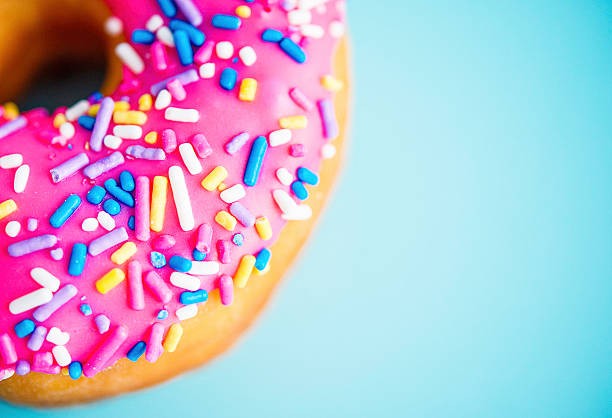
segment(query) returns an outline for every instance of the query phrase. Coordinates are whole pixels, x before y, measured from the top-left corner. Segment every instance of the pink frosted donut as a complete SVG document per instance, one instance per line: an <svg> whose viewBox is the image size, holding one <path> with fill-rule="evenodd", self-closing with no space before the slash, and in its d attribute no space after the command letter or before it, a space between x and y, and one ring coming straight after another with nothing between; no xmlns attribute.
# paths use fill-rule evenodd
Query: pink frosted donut
<svg viewBox="0 0 612 418"><path fill-rule="evenodd" d="M0 283L0 378L0 395L27 402L27 396L6 396L8 384L40 373L54 375L70 384L103 375L124 357L127 370L143 362L155 363L176 350L184 333L183 324L207 310L213 300L228 313L241 298L257 297L258 291L248 292L251 281L262 280L272 263L288 264L290 260L274 260L272 247L289 221L308 222L313 214L308 197L317 190L322 159L333 154L332 142L341 134L333 97L343 87L332 67L344 26L344 0L229 1L225 0L105 0L113 16L106 21L106 31L118 40L114 52L123 64L123 80L109 97L95 94L51 115L40 109L18 114L6 107L0 123L0 261L3 271ZM32 402L64 403L103 396L109 392L91 396L37 399Z"/></svg>

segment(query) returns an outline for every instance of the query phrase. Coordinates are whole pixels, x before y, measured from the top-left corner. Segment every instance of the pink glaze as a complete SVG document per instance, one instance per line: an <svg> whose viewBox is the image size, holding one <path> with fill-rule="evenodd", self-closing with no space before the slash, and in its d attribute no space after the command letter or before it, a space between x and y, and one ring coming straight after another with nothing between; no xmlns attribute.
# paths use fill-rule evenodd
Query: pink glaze
<svg viewBox="0 0 612 418"><path fill-rule="evenodd" d="M276 1L193 0L204 17L200 28L208 39L199 50L194 49L196 63L216 63L216 76L185 85L186 98L179 103L174 99L170 106L198 109L200 117L197 123L168 122L162 110L149 110L141 140L124 140L118 151L125 156L125 163L93 180L86 179L81 171L56 184L52 183L49 170L84 151L91 161L97 161L114 152L102 145L99 152L87 147L92 134L75 123L76 133L72 139L61 138L51 116L37 110L25 114L28 126L0 139L0 156L19 152L31 169L25 193L17 194L13 188L15 170L0 170L0 203L13 198L19 209L0 221L0 261L3 271L0 283L0 347L0 378L10 373L17 359L31 362L33 372L60 373L50 352L54 345L45 340L37 354L26 347L29 337L17 338L13 326L25 319L32 319L32 310L15 316L8 311L9 302L40 287L29 275L34 267L43 268L61 280L61 286L75 285L78 294L41 323L46 329L56 326L71 336L66 346L73 360L83 363L84 376L92 376L122 357L138 341L151 339L154 344L147 349L147 360L154 361L159 357L164 330L178 321L175 311L183 306L178 300L182 289L169 285L170 267L155 270L149 261L153 242L166 242L157 248L168 248L168 239L160 236L171 235L176 243L166 257L177 254L190 259L197 242L202 249L210 247L205 261L221 261L219 274L201 277L202 288L210 291L221 285L223 304L231 304L233 285L231 279L242 256L257 253L275 241L286 222L272 196L273 189L291 190L276 180L275 171L284 166L293 174L301 165L317 173L321 162L320 148L326 143L318 110L307 104L334 96L320 85L321 76L332 73L332 64L337 41L327 30L332 22L344 20L344 0L322 0L312 11L312 22L325 28L325 37L300 42L307 56L306 64L297 64L275 44L261 41L261 33L269 27L300 40L299 32L290 32L287 14ZM96 256L88 255L83 275L76 277L68 275L68 256L56 262L47 250L14 259L7 253L7 246L45 233L56 235L60 242L54 247L69 255L75 243L88 243L108 232L102 228L86 233L80 227L85 218L96 218L102 207L87 203L85 196L94 184L103 186L105 180L118 178L121 171L128 170L136 177L152 179L157 175L167 177L169 166L181 166L185 173L196 226L207 224L212 227L212 238L198 239L196 230L186 233L180 229L170 186L168 192L164 227L161 232L143 231L145 213L137 214L138 236L128 228L129 239L139 249L129 262L140 262L148 291L143 292L137 264L114 265L109 258L119 245ZM223 181L227 185L241 184L252 141L257 137L279 129L279 118L301 114L308 118L307 129L295 130L289 144L268 149L258 183L239 201L256 217L267 216L275 234L269 242L262 241L254 228L239 225L231 233L214 221L217 211L228 211L229 205L221 200L218 192L207 192L199 183L216 166L224 166L230 175ZM128 101L137 111L139 97L149 92L152 85L198 66L181 66L175 48L131 44L146 65L144 71L136 76L124 67L124 77L112 99ZM123 21L125 38L129 40L132 31L143 27L152 14L162 14L154 0L106 0L111 12ZM176 147L201 133L210 147L202 150L208 156L200 161L204 172L193 177L186 171ZM243 46L251 46L258 56L255 64L247 68L241 61L223 60L212 54L214 44L221 41L233 42L235 58ZM211 26L212 16L218 13L232 15L238 5L248 5L253 11L237 31L217 29ZM48 219L71 193L82 197L82 204L61 228L54 229ZM95 290L95 282L114 268L129 272L129 277L104 296ZM162 148L168 153L165 161L137 160L125 154L126 148L133 145ZM92 319L79 311L84 299L95 315L104 314L110 319L112 332L100 336ZM244 102L237 99L240 83L243 78L254 78L259 83L255 102ZM239 73L236 88L229 93L219 86L219 77L224 68L233 68ZM240 132L249 132L251 140L232 156L227 153L223 146ZM117 228L126 227L135 209L122 205L122 212L114 218ZM18 221L23 226L18 236L10 239L3 231L8 221ZM155 130L161 139L154 145L144 143L144 135ZM292 158L289 151L294 144L303 144L304 154ZM145 181L139 181L136 212L144 210L139 197L145 188ZM25 226L30 218L38 220L38 229L31 233ZM244 244L235 246L231 238L237 233L243 234ZM163 320L156 319L160 309L167 309L169 316ZM104 134L112 134L114 123L112 118ZM215 242L218 252L210 248Z"/></svg>

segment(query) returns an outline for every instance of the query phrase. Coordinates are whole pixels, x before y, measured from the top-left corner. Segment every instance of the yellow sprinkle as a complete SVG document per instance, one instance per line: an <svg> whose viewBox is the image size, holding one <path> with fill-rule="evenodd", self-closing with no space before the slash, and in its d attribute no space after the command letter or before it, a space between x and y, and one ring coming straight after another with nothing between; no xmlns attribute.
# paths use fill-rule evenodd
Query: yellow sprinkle
<svg viewBox="0 0 612 418"><path fill-rule="evenodd" d="M13 120L19 116L19 110L17 105L13 102L8 102L4 104L4 117L9 120Z"/></svg>
<svg viewBox="0 0 612 418"><path fill-rule="evenodd" d="M66 376L70 375L69 374L69 368L67 367L62 367L61 370L61 375Z"/></svg>
<svg viewBox="0 0 612 418"><path fill-rule="evenodd" d="M110 271L97 281L96 280L95 286L99 293L103 294L107 293L119 284L126 278L125 273L121 269L115 268Z"/></svg>
<svg viewBox="0 0 612 418"><path fill-rule="evenodd" d="M100 104L94 104L92 105L91 105L88 111L88 115L93 117L97 116L97 114L99 110Z"/></svg>
<svg viewBox="0 0 612 418"><path fill-rule="evenodd" d="M116 103L115 101L114 111L125 111L130 110L130 105L128 102L124 101L117 101Z"/></svg>
<svg viewBox="0 0 612 418"><path fill-rule="evenodd" d="M175 351L181 338L183 333L183 329L181 325L176 323L171 325L163 343L164 350L171 353Z"/></svg>
<svg viewBox="0 0 612 418"><path fill-rule="evenodd" d="M239 100L244 101L251 102L255 100L257 89L258 83L256 79L250 78L246 78L242 80L239 93Z"/></svg>
<svg viewBox="0 0 612 418"><path fill-rule="evenodd" d="M321 83L323 87L332 92L339 92L344 87L344 83L341 81L330 75L326 75L321 78Z"/></svg>
<svg viewBox="0 0 612 418"><path fill-rule="evenodd" d="M242 257L242 258L234 276L234 283L240 288L244 288L246 285L249 279L255 264L256 258L252 255L246 255Z"/></svg>
<svg viewBox="0 0 612 418"><path fill-rule="evenodd" d="M217 166L204 178L201 184L203 188L209 191L214 191L228 175L227 170L222 166Z"/></svg>
<svg viewBox="0 0 612 418"><path fill-rule="evenodd" d="M144 125L147 121L147 116L144 112L138 111L115 111L113 115L113 122L116 124L141 125Z"/></svg>
<svg viewBox="0 0 612 418"><path fill-rule="evenodd" d="M153 100L151 95L147 93L141 96L138 101L140 111L147 111L151 110L153 104Z"/></svg>
<svg viewBox="0 0 612 418"><path fill-rule="evenodd" d="M168 178L161 176L156 176L153 181L151 207L150 225L152 230L156 232L161 232L164 226L165 212L167 198Z"/></svg>
<svg viewBox="0 0 612 418"><path fill-rule="evenodd" d="M115 102L114 109L114 111L126 111L130 109L130 106L128 102L122 101L117 101L119 102ZM100 104L94 104L92 105L91 105L88 111L88 115L93 117L97 116L98 111L99 111Z"/></svg>
<svg viewBox="0 0 612 418"><path fill-rule="evenodd" d="M227 190L227 186L226 184L222 182L222 184L221 182L217 188L218 191L221 192L225 190L226 188Z"/></svg>
<svg viewBox="0 0 612 418"><path fill-rule="evenodd" d="M286 129L305 129L307 126L307 120L306 116L301 115L292 116L286 117L279 119L279 124L281 128Z"/></svg>
<svg viewBox="0 0 612 418"><path fill-rule="evenodd" d="M54 128L59 129L59 128L63 123L67 122L65 115L62 113L58 113L54 118L53 120L53 124Z"/></svg>
<svg viewBox="0 0 612 418"><path fill-rule="evenodd" d="M144 139L146 143L150 144L154 144L157 142L158 138L158 134L156 131L152 131L148 133L147 133Z"/></svg>
<svg viewBox="0 0 612 418"><path fill-rule="evenodd" d="M127 242L124 244L111 255L111 261L117 265L121 265L128 261L131 257L135 255L137 251L137 246L132 242Z"/></svg>
<svg viewBox="0 0 612 418"><path fill-rule="evenodd" d="M229 213L225 211L220 211L216 214L215 219L215 221L224 228L229 231L233 231L235 229L237 222L236 218Z"/></svg>
<svg viewBox="0 0 612 418"><path fill-rule="evenodd" d="M11 199L10 199L0 203L0 220L4 219L5 218L16 211L18 210L17 205L15 201Z"/></svg>
<svg viewBox="0 0 612 418"><path fill-rule="evenodd" d="M251 15L251 8L247 6L243 5L239 6L238 6L235 11L236 15L242 18L249 18Z"/></svg>
<svg viewBox="0 0 612 418"><path fill-rule="evenodd" d="M260 217L256 219L255 227L259 236L262 240L269 240L272 236L272 229L269 221L267 217L263 216L265 217Z"/></svg>

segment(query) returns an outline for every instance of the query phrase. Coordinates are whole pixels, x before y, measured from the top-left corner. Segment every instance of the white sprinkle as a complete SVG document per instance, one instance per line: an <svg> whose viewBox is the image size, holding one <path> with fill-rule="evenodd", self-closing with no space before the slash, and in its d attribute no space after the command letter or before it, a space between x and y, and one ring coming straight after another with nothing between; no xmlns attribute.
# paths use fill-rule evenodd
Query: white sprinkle
<svg viewBox="0 0 612 418"><path fill-rule="evenodd" d="M286 214L290 213L294 210L297 205L291 197L286 191L279 189L272 191L272 193L275 201L282 212Z"/></svg>
<svg viewBox="0 0 612 418"><path fill-rule="evenodd" d="M194 261L192 263L192 267L189 273L198 276L213 275L219 273L220 267L219 262L215 261Z"/></svg>
<svg viewBox="0 0 612 418"><path fill-rule="evenodd" d="M62 345L56 345L56 346L52 348L52 352L55 359L58 365L62 367L68 366L71 362L72 360L70 355L66 347Z"/></svg>
<svg viewBox="0 0 612 418"><path fill-rule="evenodd" d="M56 292L59 288L60 284L60 280L54 276L46 270L42 268L36 267L38 268L33 268L30 272L32 279L45 288L49 289L52 292Z"/></svg>
<svg viewBox="0 0 612 418"><path fill-rule="evenodd" d="M146 29L154 33L160 28L163 26L163 20L161 16L156 14L150 17L146 24Z"/></svg>
<svg viewBox="0 0 612 418"><path fill-rule="evenodd" d="M97 219L99 223L102 227L103 228L108 231L113 231L111 230L115 229L116 225L115 221L111 215L104 211L100 211L97 216Z"/></svg>
<svg viewBox="0 0 612 418"><path fill-rule="evenodd" d="M167 108L170 104L172 99L171 95L167 89L162 89L158 94L155 101L155 105L154 105L156 110L161 110Z"/></svg>
<svg viewBox="0 0 612 418"><path fill-rule="evenodd" d="M179 146L179 152L184 163L187 169L191 175L196 175L201 173L203 169L201 164L195 153L192 143L184 143Z"/></svg>
<svg viewBox="0 0 612 418"><path fill-rule="evenodd" d="M54 344L59 345L64 345L68 343L70 339L70 335L68 332L64 332L60 329L56 327L52 327L49 331L46 337L46 340Z"/></svg>
<svg viewBox="0 0 612 418"><path fill-rule="evenodd" d="M13 369L4 369L4 374L0 376L0 381L6 380L13 376L15 374L15 370Z"/></svg>
<svg viewBox="0 0 612 418"><path fill-rule="evenodd" d="M30 172L30 168L27 164L19 167L15 173L14 182L14 191L19 194L24 192L27 185Z"/></svg>
<svg viewBox="0 0 612 418"><path fill-rule="evenodd" d="M292 134L291 130L287 129L282 129L271 132L269 135L269 143L271 147L279 146L290 142L292 138Z"/></svg>
<svg viewBox="0 0 612 418"><path fill-rule="evenodd" d="M199 71L200 77L203 79L209 79L214 77L215 73L215 64L213 63L206 63L201 66L200 65Z"/></svg>
<svg viewBox="0 0 612 418"><path fill-rule="evenodd" d="M311 23L312 19L312 15L310 11L301 9L297 9L291 11L287 13L288 20L290 25L294 26L298 26Z"/></svg>
<svg viewBox="0 0 612 418"><path fill-rule="evenodd" d="M8 222L5 228L5 232L9 237L13 238L17 236L21 230L21 224L17 221L12 221Z"/></svg>
<svg viewBox="0 0 612 418"><path fill-rule="evenodd" d="M196 123L199 119L199 114L198 110L194 109L188 109L172 107L168 107L165 111L165 119L171 121L191 123Z"/></svg>
<svg viewBox="0 0 612 418"><path fill-rule="evenodd" d="M309 24L305 24L300 27L300 29L302 36L308 37L310 38L319 39L323 37L325 33L324 28L319 25Z"/></svg>
<svg viewBox="0 0 612 418"><path fill-rule="evenodd" d="M242 184L237 184L224 190L220 193L220 197L224 202L228 203L232 203L237 201L241 199L246 196L246 190Z"/></svg>
<svg viewBox="0 0 612 418"><path fill-rule="evenodd" d="M234 52L234 48L232 43L228 41L223 41L216 44L216 53L219 59L228 59L232 57Z"/></svg>
<svg viewBox="0 0 612 418"><path fill-rule="evenodd" d="M178 272L173 272L170 277L170 281L172 285L181 288L191 291L195 291L199 289L201 285L200 280L196 277L186 274Z"/></svg>
<svg viewBox="0 0 612 418"><path fill-rule="evenodd" d="M9 305L9 310L12 314L16 315L27 311L42 305L49 302L52 298L53 294L49 289L45 288L41 288L36 290L11 301Z"/></svg>
<svg viewBox="0 0 612 418"><path fill-rule="evenodd" d="M122 139L116 136L112 135L108 134L110 135L105 135L104 140L104 145L108 148L113 150L117 150L121 145L123 141L122 140Z"/></svg>
<svg viewBox="0 0 612 418"><path fill-rule="evenodd" d="M345 26L342 22L338 21L334 21L330 23L329 28L329 32L331 36L335 38L339 38L343 36L345 32Z"/></svg>
<svg viewBox="0 0 612 418"><path fill-rule="evenodd" d="M30 232L35 232L38 227L38 220L34 218L29 218L27 222L27 230Z"/></svg>
<svg viewBox="0 0 612 418"><path fill-rule="evenodd" d="M282 185L288 186L293 182L294 178L287 168L282 167L277 170L276 173L277 178Z"/></svg>
<svg viewBox="0 0 612 418"><path fill-rule="evenodd" d="M135 74L141 74L144 70L145 67L142 59L129 43L123 42L116 46L115 52L119 59Z"/></svg>
<svg viewBox="0 0 612 418"><path fill-rule="evenodd" d="M143 134L142 128L137 125L116 125L113 129L113 134L123 139L140 139Z"/></svg>
<svg viewBox="0 0 612 418"><path fill-rule="evenodd" d="M183 321L184 320L189 319L196 316L198 312L198 308L196 304L192 304L180 308L176 310L175 314L179 320Z"/></svg>
<svg viewBox="0 0 612 418"><path fill-rule="evenodd" d="M243 63L247 66L251 66L256 62L257 56L254 50L251 46L244 46L246 47L241 48L239 52L239 56Z"/></svg>
<svg viewBox="0 0 612 418"><path fill-rule="evenodd" d="M0 157L0 168L5 169L11 169L19 167L23 162L23 156L20 154L10 154L2 157Z"/></svg>
<svg viewBox="0 0 612 418"><path fill-rule="evenodd" d="M195 220L193 214L191 203L183 171L181 167L177 166L173 166L169 168L169 177L180 226L185 231L192 231L195 227Z"/></svg>
<svg viewBox="0 0 612 418"><path fill-rule="evenodd" d="M334 157L336 153L336 148L333 144L327 143L321 147L321 154L322 158L326 159L330 159Z"/></svg>
<svg viewBox="0 0 612 418"><path fill-rule="evenodd" d="M158 29L156 34L159 41L163 43L165 46L173 48L175 47L172 31L171 33L170 29L166 26L162 26L162 27Z"/></svg>
<svg viewBox="0 0 612 418"><path fill-rule="evenodd" d="M105 22L104 27L106 33L111 36L116 36L122 33L123 29L123 25L122 21L118 18L114 16L110 16Z"/></svg>
<svg viewBox="0 0 612 418"><path fill-rule="evenodd" d="M95 218L86 218L82 223L82 230L86 232L93 232L97 230L99 226L99 221Z"/></svg>
<svg viewBox="0 0 612 418"><path fill-rule="evenodd" d="M87 100L84 99L79 101L72 106L66 110L65 115L66 119L71 122L77 120L79 117L84 115L89 109L90 105Z"/></svg>
<svg viewBox="0 0 612 418"><path fill-rule="evenodd" d="M59 126L59 131L61 135L62 136L67 139L72 139L74 136L76 132L75 126L71 123L70 122L66 122Z"/></svg>
<svg viewBox="0 0 612 418"><path fill-rule="evenodd" d="M310 219L312 216L312 210L310 206L306 204L296 205L296 206L291 213L285 213L281 216L283 220L292 221L301 221Z"/></svg>

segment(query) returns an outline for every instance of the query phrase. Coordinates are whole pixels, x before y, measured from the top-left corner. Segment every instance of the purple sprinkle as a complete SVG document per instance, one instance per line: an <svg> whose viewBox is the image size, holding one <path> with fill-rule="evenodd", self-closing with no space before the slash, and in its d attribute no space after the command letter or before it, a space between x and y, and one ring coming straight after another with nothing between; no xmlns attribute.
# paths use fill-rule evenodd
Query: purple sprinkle
<svg viewBox="0 0 612 418"><path fill-rule="evenodd" d="M323 126L323 131L325 139L335 139L339 134L339 130L334 109L333 104L330 99L326 99L318 101L318 106Z"/></svg>
<svg viewBox="0 0 612 418"><path fill-rule="evenodd" d="M27 230L30 232L35 232L38 227L38 220L34 218L29 218L27 221Z"/></svg>
<svg viewBox="0 0 612 418"><path fill-rule="evenodd" d="M72 175L82 168L88 165L90 161L86 153L80 153L54 168L50 170L51 176L53 183L58 183Z"/></svg>
<svg viewBox="0 0 612 418"><path fill-rule="evenodd" d="M103 174L121 165L125 162L124 158L121 152L117 151L109 155L88 166L83 170L83 174L90 179L94 179Z"/></svg>
<svg viewBox="0 0 612 418"><path fill-rule="evenodd" d="M96 316L94 320L100 334L104 334L105 333L109 330L110 326L110 320L106 315L102 314Z"/></svg>
<svg viewBox="0 0 612 418"><path fill-rule="evenodd" d="M159 92L163 89L165 89L168 82L174 79L178 79L183 86L193 83L199 80L199 75L195 69L191 69L181 73L173 76L159 82L151 86L150 90L153 96L157 96Z"/></svg>
<svg viewBox="0 0 612 418"><path fill-rule="evenodd" d="M232 155L239 151L246 143L250 137L249 133L245 132L239 134L233 138L225 145L225 149L228 154Z"/></svg>
<svg viewBox="0 0 612 418"><path fill-rule="evenodd" d="M12 120L7 122L0 127L0 139L1 139L23 128L27 125L27 119L22 115Z"/></svg>
<svg viewBox="0 0 612 418"><path fill-rule="evenodd" d="M104 137L109 127L115 105L113 99L110 97L105 97L102 101L100 105L90 139L90 145L91 149L97 152L101 151Z"/></svg>
<svg viewBox="0 0 612 418"><path fill-rule="evenodd" d="M43 326L39 325L35 329L28 341L27 346L31 351L39 351L46 337L47 333L47 328Z"/></svg>
<svg viewBox="0 0 612 418"><path fill-rule="evenodd" d="M34 311L32 315L36 321L41 322L45 321L47 319L55 312L64 305L77 294L77 289L73 284L68 284L63 287L54 294L52 299L47 303L39 307Z"/></svg>
<svg viewBox="0 0 612 418"><path fill-rule="evenodd" d="M18 257L30 254L34 252L46 249L51 248L56 245L58 240L56 236L48 234L32 238L21 241L13 244L8 247L8 253L13 257Z"/></svg>
<svg viewBox="0 0 612 418"><path fill-rule="evenodd" d="M110 232L92 241L88 248L89 255L96 256L107 250L112 247L128 240L128 235L126 230L123 226Z"/></svg>
<svg viewBox="0 0 612 418"><path fill-rule="evenodd" d="M128 146L125 153L137 159L154 160L158 161L162 161L166 159L166 155L163 149L157 148L147 148L143 146L139 145Z"/></svg>
<svg viewBox="0 0 612 418"><path fill-rule="evenodd" d="M19 360L16 365L15 369L15 373L18 375L22 376L28 374L30 371L30 365L28 361L24 360Z"/></svg>
<svg viewBox="0 0 612 418"><path fill-rule="evenodd" d="M62 260L64 256L64 252L62 248L58 248L50 251L50 254L52 258L56 261L60 261Z"/></svg>
<svg viewBox="0 0 612 418"><path fill-rule="evenodd" d="M232 215L245 227L252 227L255 223L255 216L244 206L239 202L235 202L230 205L229 210Z"/></svg>
<svg viewBox="0 0 612 418"><path fill-rule="evenodd" d="M203 18L199 10L192 0L175 0L176 6L180 9L187 19L193 26L197 27L202 24Z"/></svg>

